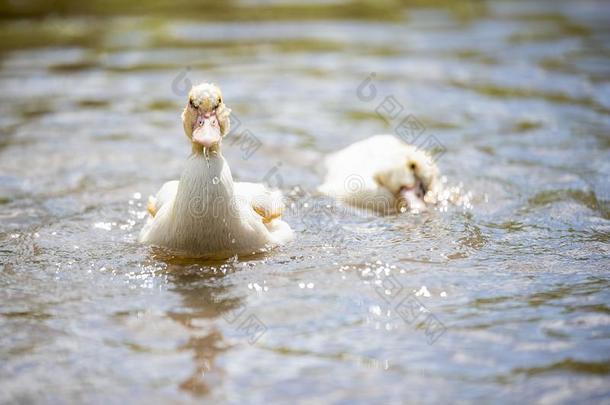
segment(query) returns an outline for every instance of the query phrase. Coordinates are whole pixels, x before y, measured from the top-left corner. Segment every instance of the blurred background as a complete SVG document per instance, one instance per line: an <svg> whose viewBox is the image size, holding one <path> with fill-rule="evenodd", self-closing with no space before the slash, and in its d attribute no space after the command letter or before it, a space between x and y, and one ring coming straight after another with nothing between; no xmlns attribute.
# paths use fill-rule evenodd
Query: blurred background
<svg viewBox="0 0 610 405"><path fill-rule="evenodd" d="M515 401L608 403L610 399L610 221L610 1L531 1L315 0L304 3L289 1L4 1L0 5L0 403L144 401L186 403L203 399L227 402L301 401L382 403L460 401ZM214 263L181 260L158 255L135 241L147 214L143 202L167 180L177 179L190 149L179 119L190 85L203 81L217 82L233 115L233 129L222 149L237 180L262 181L282 189L292 204L286 219L297 232L296 241L265 256ZM323 155L376 133L395 133L435 152L446 185L461 203L423 215L376 216L365 213L340 214L316 193ZM399 130L406 118L418 122L417 134ZM389 98L395 107L390 115L382 103ZM244 147L244 135L257 147Z"/></svg>

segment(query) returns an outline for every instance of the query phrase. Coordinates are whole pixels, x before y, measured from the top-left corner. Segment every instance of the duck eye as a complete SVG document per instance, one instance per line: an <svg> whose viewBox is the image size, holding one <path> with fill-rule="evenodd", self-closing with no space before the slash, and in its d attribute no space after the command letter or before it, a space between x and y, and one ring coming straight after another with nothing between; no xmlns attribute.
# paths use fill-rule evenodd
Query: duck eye
<svg viewBox="0 0 610 405"><path fill-rule="evenodd" d="M417 164L414 162L410 162L409 164L409 168L412 170L416 170L417 168Z"/></svg>
<svg viewBox="0 0 610 405"><path fill-rule="evenodd" d="M192 108L197 109L198 107L194 104L193 100L189 100L189 103Z"/></svg>

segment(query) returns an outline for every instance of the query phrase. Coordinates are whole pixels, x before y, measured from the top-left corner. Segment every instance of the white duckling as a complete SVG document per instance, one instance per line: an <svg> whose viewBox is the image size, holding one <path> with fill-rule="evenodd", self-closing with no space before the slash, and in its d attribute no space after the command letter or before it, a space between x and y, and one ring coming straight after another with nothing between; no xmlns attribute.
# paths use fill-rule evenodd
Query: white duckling
<svg viewBox="0 0 610 405"><path fill-rule="evenodd" d="M318 191L335 198L343 203L385 214L409 211L420 212L425 211L428 204L435 204L440 190L439 172L438 168L429 154L390 135L377 135L353 144L328 156L325 160L326 176Z"/></svg>
<svg viewBox="0 0 610 405"><path fill-rule="evenodd" d="M170 181L164 184L155 197L149 197L148 210L151 215L140 234L139 240L144 243L166 247L190 256L202 256L225 257L257 253L287 242L293 238L293 232L288 224L280 219L284 208L281 191L267 189L264 185L252 183L234 183L230 169L221 152L221 140L229 131L230 124L229 119L230 110L223 103L220 89L214 84L203 83L190 89L188 102L182 114L184 130L192 145L192 154L188 160L179 181Z"/></svg>

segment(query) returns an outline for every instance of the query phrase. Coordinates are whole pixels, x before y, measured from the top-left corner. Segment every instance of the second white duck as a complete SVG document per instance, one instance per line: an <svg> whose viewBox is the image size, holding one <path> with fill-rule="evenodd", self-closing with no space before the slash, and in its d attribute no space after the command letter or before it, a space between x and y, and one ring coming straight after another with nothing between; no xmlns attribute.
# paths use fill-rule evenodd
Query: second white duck
<svg viewBox="0 0 610 405"><path fill-rule="evenodd" d="M440 190L439 169L429 154L390 135L377 135L353 144L328 156L324 162L326 176L323 183L318 189L322 193L336 198L343 203L385 214L410 211L415 212L425 211L428 205L435 204Z"/></svg>

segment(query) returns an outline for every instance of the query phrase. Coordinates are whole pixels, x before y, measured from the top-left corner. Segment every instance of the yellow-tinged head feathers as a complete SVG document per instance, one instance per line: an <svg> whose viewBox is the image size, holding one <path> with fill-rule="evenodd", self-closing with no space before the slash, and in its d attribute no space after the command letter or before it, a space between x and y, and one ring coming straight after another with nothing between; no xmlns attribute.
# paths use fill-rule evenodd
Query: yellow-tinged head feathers
<svg viewBox="0 0 610 405"><path fill-rule="evenodd" d="M229 116L231 111L223 102L222 93L219 87L212 83L201 83L191 88L188 95L188 101L182 114L183 125L186 135L192 139L193 129L197 121L198 116L207 115L214 112L219 122L221 135L226 135L230 129L230 121Z"/></svg>
<svg viewBox="0 0 610 405"><path fill-rule="evenodd" d="M212 83L202 83L192 87L189 93L189 102L194 107L204 112L212 112L222 101L222 94L219 87Z"/></svg>

